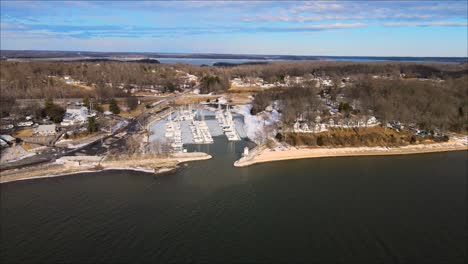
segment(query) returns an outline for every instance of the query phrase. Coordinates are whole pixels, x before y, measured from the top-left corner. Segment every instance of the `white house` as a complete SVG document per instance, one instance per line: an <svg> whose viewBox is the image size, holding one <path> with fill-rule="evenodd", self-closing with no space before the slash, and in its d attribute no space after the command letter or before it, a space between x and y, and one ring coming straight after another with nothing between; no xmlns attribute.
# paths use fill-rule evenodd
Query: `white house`
<svg viewBox="0 0 468 264"><path fill-rule="evenodd" d="M23 122L18 122L17 125L19 127L28 127L33 125L33 122L31 121L27 121Z"/></svg>
<svg viewBox="0 0 468 264"><path fill-rule="evenodd" d="M78 83L69 76L64 76L65 83L68 84L72 85Z"/></svg>
<svg viewBox="0 0 468 264"><path fill-rule="evenodd" d="M89 114L87 107L81 106L70 106L66 108L66 113L77 116L77 118L83 119L87 119Z"/></svg>
<svg viewBox="0 0 468 264"><path fill-rule="evenodd" d="M7 144L11 144L15 143L16 139L13 137L9 135L0 135L0 141L5 143Z"/></svg>
<svg viewBox="0 0 468 264"><path fill-rule="evenodd" d="M322 81L322 85L328 87L334 86L333 85L333 84L332 80L326 79Z"/></svg>
<svg viewBox="0 0 468 264"><path fill-rule="evenodd" d="M55 134L56 132L56 125L54 124L50 124L52 125L40 125L36 128L35 133L36 135L43 136L50 136Z"/></svg>
<svg viewBox="0 0 468 264"><path fill-rule="evenodd" d="M379 123L377 119L373 116L371 116L367 121L367 126L374 126L379 125Z"/></svg>
<svg viewBox="0 0 468 264"><path fill-rule="evenodd" d="M87 119L89 117L89 113L87 107L81 106L68 106L66 110L63 120L61 123L62 126L66 126L73 125L76 123L84 123Z"/></svg>

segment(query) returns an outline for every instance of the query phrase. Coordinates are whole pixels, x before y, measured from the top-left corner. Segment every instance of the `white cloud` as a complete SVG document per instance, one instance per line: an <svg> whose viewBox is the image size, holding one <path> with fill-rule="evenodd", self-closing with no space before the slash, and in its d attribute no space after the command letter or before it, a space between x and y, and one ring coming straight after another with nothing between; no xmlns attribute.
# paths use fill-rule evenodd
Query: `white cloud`
<svg viewBox="0 0 468 264"><path fill-rule="evenodd" d="M355 28L364 27L368 25L364 23L335 23L333 24L326 24L310 25L304 26L288 27L284 28L287 29L306 29L319 30L334 29L338 29Z"/></svg>
<svg viewBox="0 0 468 264"><path fill-rule="evenodd" d="M445 27L459 27L468 26L468 22L453 22L438 21L434 22L427 22L423 23L419 22L405 22L387 23L382 24L387 27L428 27L432 26Z"/></svg>
<svg viewBox="0 0 468 264"><path fill-rule="evenodd" d="M21 25L18 25L3 23L0 24L0 29L6 29L4 30L12 29L10 30L19 29L24 29L25 27Z"/></svg>

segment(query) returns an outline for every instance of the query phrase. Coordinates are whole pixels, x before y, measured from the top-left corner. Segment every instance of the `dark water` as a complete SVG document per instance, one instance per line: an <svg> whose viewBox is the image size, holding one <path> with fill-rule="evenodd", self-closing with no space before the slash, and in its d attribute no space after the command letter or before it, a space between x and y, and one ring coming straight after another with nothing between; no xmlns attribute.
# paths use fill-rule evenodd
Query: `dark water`
<svg viewBox="0 0 468 264"><path fill-rule="evenodd" d="M468 62L468 58L464 57L399 57L355 56L262 56L258 55L258 58L245 59L235 58L206 58L162 57L153 57L150 59L155 59L164 64L172 64L181 63L193 65L205 65L212 66L216 63L228 63L237 64L257 62L269 62L282 61L297 62L309 60L322 60L333 61L356 62L396 62L419 63L461 64ZM81 61L101 59L124 61L135 60L135 57L124 57L120 58L110 57L52 57L48 58L12 58L9 60L18 61Z"/></svg>
<svg viewBox="0 0 468 264"><path fill-rule="evenodd" d="M226 140L217 138L215 145L196 147L216 155L212 160L189 163L176 173L157 176L151 174L121 171L115 171L1 184L1 228L0 263L26 263L33 262L50 263L63 262L86 263L93 262L106 263L139 262L162 263L167 262L252 263L257 262L272 263L464 263L467 259L467 189L467 152L458 152L386 157L358 157L313 159L268 163L240 169L232 167L233 161L238 157L244 143L228 144Z"/></svg>

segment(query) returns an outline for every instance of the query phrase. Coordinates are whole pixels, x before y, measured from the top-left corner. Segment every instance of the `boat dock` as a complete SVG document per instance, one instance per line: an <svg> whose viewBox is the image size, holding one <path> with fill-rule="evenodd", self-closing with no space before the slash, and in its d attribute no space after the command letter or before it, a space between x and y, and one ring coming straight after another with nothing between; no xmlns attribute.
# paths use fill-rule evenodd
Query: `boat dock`
<svg viewBox="0 0 468 264"><path fill-rule="evenodd" d="M182 140L182 134L181 130L180 123L179 121L173 121L172 118L172 112L169 116L168 121L166 124L166 131L165 135L169 142L171 147L174 152L184 152Z"/></svg>
<svg viewBox="0 0 468 264"><path fill-rule="evenodd" d="M237 132L235 128L235 124L234 124L232 115L228 105L225 111L223 111L219 106L216 112L216 120L217 118L219 124L229 141L237 141L241 140L241 139Z"/></svg>

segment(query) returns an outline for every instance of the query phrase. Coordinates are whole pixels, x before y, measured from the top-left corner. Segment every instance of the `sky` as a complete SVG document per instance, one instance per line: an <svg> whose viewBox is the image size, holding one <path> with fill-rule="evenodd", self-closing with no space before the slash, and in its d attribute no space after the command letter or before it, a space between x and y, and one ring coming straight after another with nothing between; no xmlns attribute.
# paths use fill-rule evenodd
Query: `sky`
<svg viewBox="0 0 468 264"><path fill-rule="evenodd" d="M6 50L52 50L134 52L195 53L261 54L352 56L407 56L468 57L468 12L467 1L264 1L13 1L1 0L0 48Z"/></svg>

